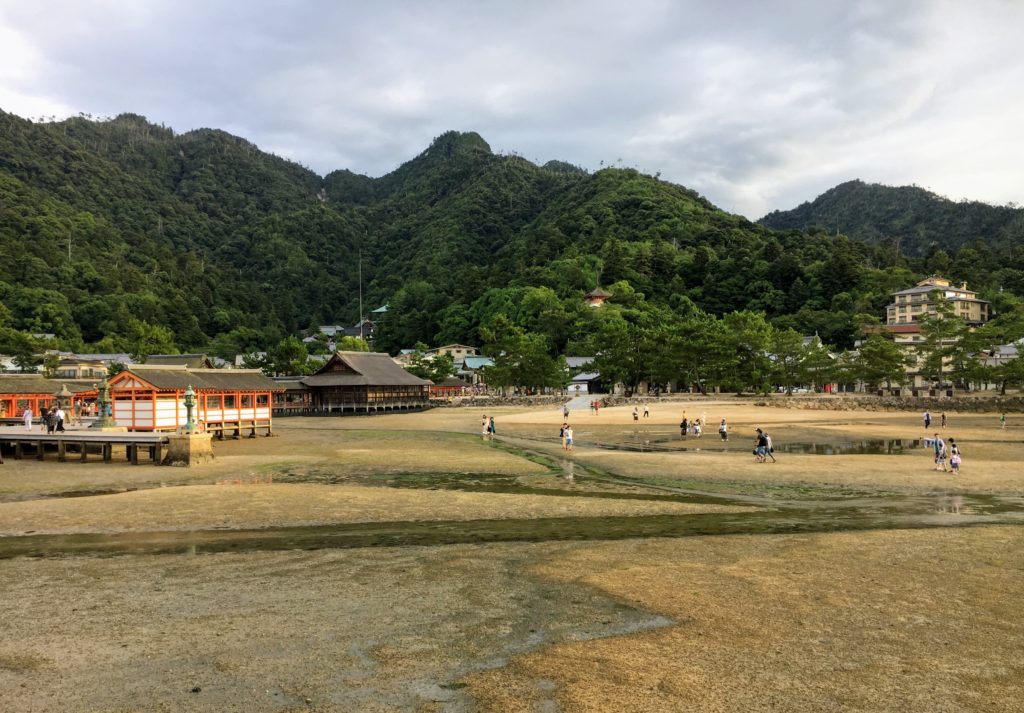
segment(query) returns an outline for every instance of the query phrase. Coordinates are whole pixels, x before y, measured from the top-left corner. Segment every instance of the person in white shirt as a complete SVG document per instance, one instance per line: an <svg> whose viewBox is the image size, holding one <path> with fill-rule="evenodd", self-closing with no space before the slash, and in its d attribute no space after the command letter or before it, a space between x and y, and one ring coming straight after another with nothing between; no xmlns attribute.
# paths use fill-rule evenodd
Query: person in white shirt
<svg viewBox="0 0 1024 713"><path fill-rule="evenodd" d="M65 432L64 423L65 417L65 413L62 408L58 406L55 413L55 430L61 432Z"/></svg>
<svg viewBox="0 0 1024 713"><path fill-rule="evenodd" d="M31 407L26 407L23 412L23 422L26 428L31 429L32 425L33 413Z"/></svg>

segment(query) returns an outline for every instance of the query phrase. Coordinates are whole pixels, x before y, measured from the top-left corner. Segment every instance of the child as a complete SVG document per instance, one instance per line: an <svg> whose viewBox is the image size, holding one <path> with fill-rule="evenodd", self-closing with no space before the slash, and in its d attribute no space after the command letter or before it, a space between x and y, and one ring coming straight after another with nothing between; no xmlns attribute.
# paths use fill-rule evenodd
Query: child
<svg viewBox="0 0 1024 713"><path fill-rule="evenodd" d="M962 461L960 449L957 444L955 444L954 439L950 438L950 463L952 471L954 475L959 473L959 469Z"/></svg>
<svg viewBox="0 0 1024 713"><path fill-rule="evenodd" d="M691 429L693 433L698 439L701 438L702 432L701 425L699 421L695 421L692 426Z"/></svg>

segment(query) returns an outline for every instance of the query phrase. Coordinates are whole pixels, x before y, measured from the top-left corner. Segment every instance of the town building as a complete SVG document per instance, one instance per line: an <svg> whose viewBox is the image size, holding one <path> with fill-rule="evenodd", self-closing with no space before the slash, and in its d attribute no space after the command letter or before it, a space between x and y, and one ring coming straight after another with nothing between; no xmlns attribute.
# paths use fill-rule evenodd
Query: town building
<svg viewBox="0 0 1024 713"><path fill-rule="evenodd" d="M931 385L920 373L916 347L924 341L919 322L922 317L939 315L937 306L941 300L951 303L954 315L961 318L971 327L977 327L987 322L990 316L989 303L977 298L977 293L968 289L967 283L963 282L958 286L953 285L949 279L933 275L920 281L913 287L891 293L893 302L886 307L886 323L882 329L892 335L894 342L908 350L915 357L910 359L906 371L906 385L916 396L919 389L928 389Z"/></svg>

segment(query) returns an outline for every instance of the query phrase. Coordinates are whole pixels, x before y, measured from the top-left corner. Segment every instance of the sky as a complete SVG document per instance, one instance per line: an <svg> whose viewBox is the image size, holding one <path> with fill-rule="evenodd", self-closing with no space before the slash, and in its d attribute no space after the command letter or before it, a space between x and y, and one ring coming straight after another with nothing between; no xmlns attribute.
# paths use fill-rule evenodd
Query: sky
<svg viewBox="0 0 1024 713"><path fill-rule="evenodd" d="M223 129L323 174L342 168L379 177L412 158L446 130L477 131L496 152L516 153L532 161L563 160L593 171L610 164L633 167L694 189L724 209L755 219L774 209L789 209L848 179L924 187L951 198L1024 204L1024 0L919 0L879 1L797 0L463 1L227 0L0 0L0 109L29 118L136 113L181 132L204 127Z"/></svg>

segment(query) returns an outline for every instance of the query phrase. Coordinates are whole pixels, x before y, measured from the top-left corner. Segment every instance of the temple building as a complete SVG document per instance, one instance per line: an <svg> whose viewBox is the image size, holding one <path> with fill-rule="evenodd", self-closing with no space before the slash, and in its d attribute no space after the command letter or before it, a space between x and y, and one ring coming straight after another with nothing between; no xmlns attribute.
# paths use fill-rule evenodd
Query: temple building
<svg viewBox="0 0 1024 713"><path fill-rule="evenodd" d="M428 388L431 382L414 376L398 365L385 353L363 352L335 352L318 372L301 380L312 393L312 402L316 410L326 412L370 412L422 408L429 404Z"/></svg>
<svg viewBox="0 0 1024 713"><path fill-rule="evenodd" d="M223 436L228 433L239 437L245 431L254 436L261 429L270 435L272 427L272 394L284 389L258 370L188 368L182 365L136 364L109 380L112 415L117 424L133 431L175 430L185 425L187 414L184 402L185 391L191 385L197 396L195 417L205 431Z"/></svg>

